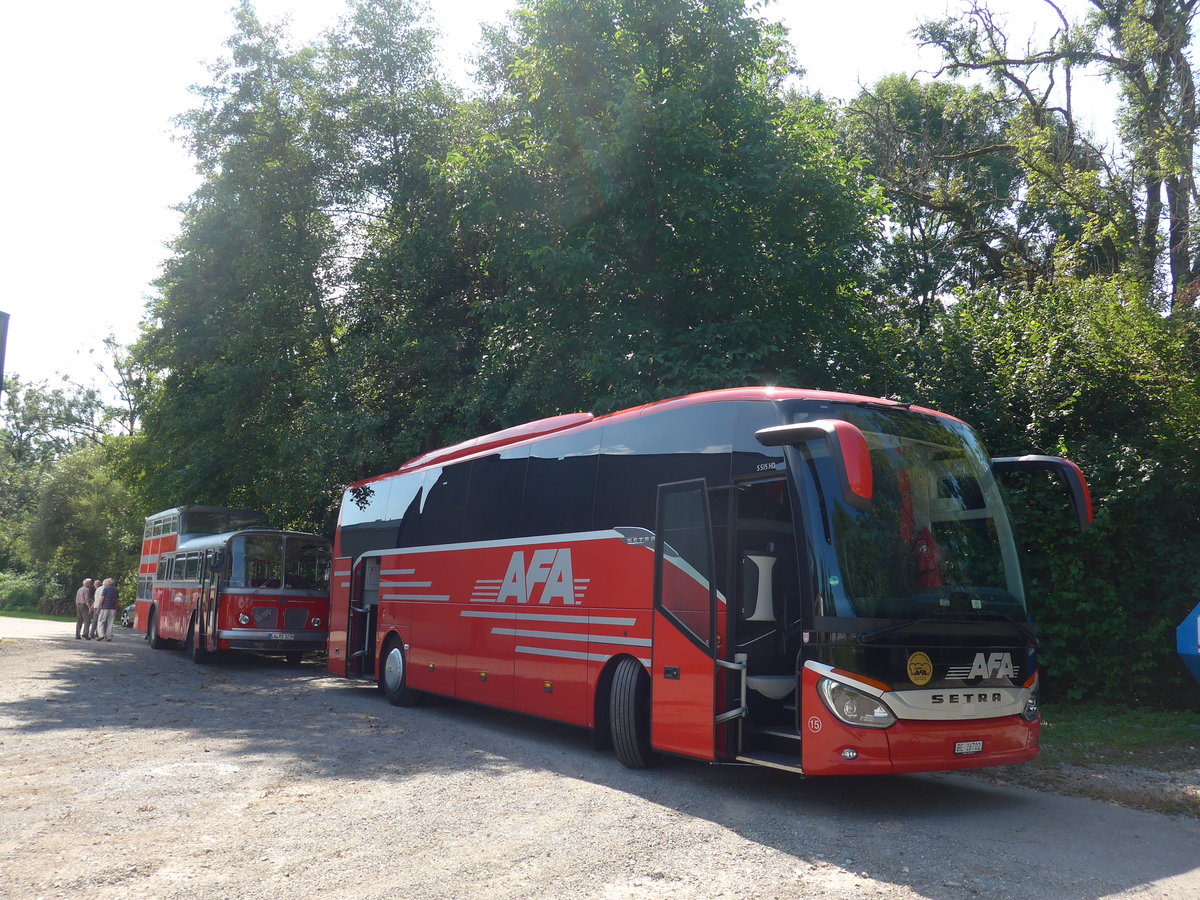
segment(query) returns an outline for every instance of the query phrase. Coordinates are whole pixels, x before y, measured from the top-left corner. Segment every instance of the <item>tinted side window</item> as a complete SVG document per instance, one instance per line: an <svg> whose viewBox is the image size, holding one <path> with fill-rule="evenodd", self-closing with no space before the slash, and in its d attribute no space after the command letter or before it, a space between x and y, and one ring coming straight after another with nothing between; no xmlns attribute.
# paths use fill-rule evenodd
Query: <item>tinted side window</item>
<svg viewBox="0 0 1200 900"><path fill-rule="evenodd" d="M529 450L528 446L508 450L473 461L462 536L463 541L480 541L514 538L519 532Z"/></svg>
<svg viewBox="0 0 1200 900"><path fill-rule="evenodd" d="M466 497L472 464L468 462L425 470L419 515L411 525L407 517L400 537L401 545L405 547L438 545L457 542L461 539Z"/></svg>
<svg viewBox="0 0 1200 900"><path fill-rule="evenodd" d="M739 403L712 403L693 406L651 414L631 421L606 425L604 432L597 487L596 527L628 526L655 527L655 509L658 485L699 478L705 478L710 486L727 485L730 480L730 459L735 416Z"/></svg>
<svg viewBox="0 0 1200 900"><path fill-rule="evenodd" d="M391 549L401 546L401 534L405 521L414 522L418 514L423 478L421 471L385 479L345 491L339 521L341 555L356 558L363 553L376 550Z"/></svg>
<svg viewBox="0 0 1200 900"><path fill-rule="evenodd" d="M758 443L754 435L760 429L780 424L776 404L768 402L745 402L739 404L734 426L732 472L734 479L750 476L761 476L772 471L782 471L784 456L784 447L767 447Z"/></svg>
<svg viewBox="0 0 1200 900"><path fill-rule="evenodd" d="M601 429L588 430L535 443L530 448L520 529L520 536L579 533L592 530L593 506L595 496L597 464Z"/></svg>

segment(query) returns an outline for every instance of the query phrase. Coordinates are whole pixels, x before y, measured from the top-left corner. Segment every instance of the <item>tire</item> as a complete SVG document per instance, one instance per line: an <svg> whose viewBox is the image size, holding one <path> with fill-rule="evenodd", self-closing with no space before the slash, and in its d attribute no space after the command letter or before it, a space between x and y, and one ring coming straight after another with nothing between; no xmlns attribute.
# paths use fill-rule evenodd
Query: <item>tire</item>
<svg viewBox="0 0 1200 900"><path fill-rule="evenodd" d="M158 650L166 648L166 640L160 637L158 630L158 617L156 609L152 609L149 615L149 620L147 628L147 638L152 649Z"/></svg>
<svg viewBox="0 0 1200 900"><path fill-rule="evenodd" d="M189 627L187 637L185 641L184 648L185 653L197 664L206 664L209 660L209 655L205 646L202 638L198 639L196 633L197 625L194 617Z"/></svg>
<svg viewBox="0 0 1200 900"><path fill-rule="evenodd" d="M418 705L422 699L422 693L406 686L406 662L400 641L394 638L387 643L380 664L379 685L391 705L404 707Z"/></svg>
<svg viewBox="0 0 1200 900"><path fill-rule="evenodd" d="M619 761L628 768L641 769L653 765L655 758L650 741L650 685L649 678L642 664L633 658L623 657L617 664L613 674L610 696L610 717L613 748Z"/></svg>

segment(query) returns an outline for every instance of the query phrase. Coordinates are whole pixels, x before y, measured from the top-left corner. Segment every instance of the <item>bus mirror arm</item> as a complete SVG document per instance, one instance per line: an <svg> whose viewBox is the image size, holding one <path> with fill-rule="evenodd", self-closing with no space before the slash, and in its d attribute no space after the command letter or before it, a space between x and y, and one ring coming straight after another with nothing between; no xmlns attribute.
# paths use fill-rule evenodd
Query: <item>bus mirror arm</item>
<svg viewBox="0 0 1200 900"><path fill-rule="evenodd" d="M798 446L812 440L824 440L837 471L843 500L856 509L865 510L870 507L873 494L873 474L869 450L865 437L858 427L844 420L823 419L813 421L768 427L755 432L756 439L764 446Z"/></svg>
<svg viewBox="0 0 1200 900"><path fill-rule="evenodd" d="M1019 457L992 458L992 472L997 475L1012 472L1049 471L1058 477L1068 488L1071 504L1080 532L1086 532L1093 522L1093 511L1090 493L1084 475L1076 464L1064 458L1039 455L1028 455Z"/></svg>

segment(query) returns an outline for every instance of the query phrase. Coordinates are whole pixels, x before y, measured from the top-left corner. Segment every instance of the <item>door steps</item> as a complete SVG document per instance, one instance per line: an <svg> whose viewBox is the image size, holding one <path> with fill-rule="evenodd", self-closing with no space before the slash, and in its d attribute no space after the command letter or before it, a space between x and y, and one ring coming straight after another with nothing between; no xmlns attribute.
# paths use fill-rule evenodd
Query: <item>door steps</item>
<svg viewBox="0 0 1200 900"><path fill-rule="evenodd" d="M758 752L749 752L741 754L736 757L737 762L781 770L799 774L803 774L799 757L793 755L760 751Z"/></svg>

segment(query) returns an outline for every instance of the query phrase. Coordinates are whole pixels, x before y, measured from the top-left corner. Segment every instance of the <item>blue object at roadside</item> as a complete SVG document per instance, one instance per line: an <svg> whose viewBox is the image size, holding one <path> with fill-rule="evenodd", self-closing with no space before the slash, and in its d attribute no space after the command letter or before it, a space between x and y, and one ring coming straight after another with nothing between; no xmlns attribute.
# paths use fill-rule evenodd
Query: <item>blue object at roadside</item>
<svg viewBox="0 0 1200 900"><path fill-rule="evenodd" d="M1200 605L1199 603L1177 628L1177 648L1183 662L1197 682L1200 683Z"/></svg>

